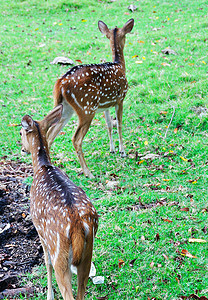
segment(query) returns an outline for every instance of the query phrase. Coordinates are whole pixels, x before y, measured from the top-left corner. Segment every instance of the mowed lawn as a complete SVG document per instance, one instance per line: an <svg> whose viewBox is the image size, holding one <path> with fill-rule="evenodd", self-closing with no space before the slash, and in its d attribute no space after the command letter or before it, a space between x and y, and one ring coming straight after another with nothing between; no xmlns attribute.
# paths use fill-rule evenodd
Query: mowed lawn
<svg viewBox="0 0 208 300"><path fill-rule="evenodd" d="M77 125L77 117L74 116L56 139L51 150L51 159L54 164L64 170L73 181L84 189L96 208L99 215L99 230L95 240L93 259L98 276L104 276L104 284L94 285L90 278L87 287L86 299L172 299L187 299L191 294L195 294L195 299L208 296L208 241L207 228L208 206L207 178L208 154L208 57L207 53L208 39L208 4L206 0L192 1L150 1L146 0L134 1L74 1L50 0L13 1L1 1L0 76L1 80L0 109L1 113L0 138L0 157L5 160L15 160L20 159L31 164L31 157L21 157L20 148L19 125L24 114L28 114L37 120L43 118L53 107L53 99L52 90L57 78L68 70L69 66L56 65L50 64L56 56L64 56L71 59L77 64L99 63L112 60L109 42L100 32L97 26L98 21L102 20L111 28L123 26L127 20L134 17L135 25L131 33L126 36L125 55L129 91L124 101L123 126L123 137L127 158L120 158L118 151L118 136L116 126L113 135L117 153L109 154L109 142L104 117L102 113L96 115L83 143L83 149L87 163L95 179L85 178L81 173L80 165L71 141ZM37 288L37 296L30 299L46 299L46 271L44 266L23 278L23 284L30 282ZM55 299L61 299L54 277ZM73 290L76 295L76 275L73 279ZM115 111L111 109L112 116L115 121ZM31 183L32 179L28 178L27 182ZM21 296L17 299L28 299Z"/></svg>

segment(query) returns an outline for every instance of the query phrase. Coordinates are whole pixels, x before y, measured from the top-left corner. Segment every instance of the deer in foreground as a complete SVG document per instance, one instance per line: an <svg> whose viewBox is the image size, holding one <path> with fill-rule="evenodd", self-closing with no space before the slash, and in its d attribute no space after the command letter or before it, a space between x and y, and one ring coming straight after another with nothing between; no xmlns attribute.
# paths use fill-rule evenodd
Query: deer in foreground
<svg viewBox="0 0 208 300"><path fill-rule="evenodd" d="M31 153L34 173L34 177L31 189L30 196L31 201L30 208L32 219L35 227L39 235L44 252L48 278L48 289L47 300L54 300L52 288L52 269L54 268L57 282L64 300L74 300L71 285L71 268L77 267L78 285L77 300L83 300L91 265L93 246L93 242L98 226L98 216L95 209L82 189L78 187L58 168L51 164L46 136L49 129L60 121L62 114L62 105L58 105L41 121L35 121L28 115L23 116L21 124L22 126L20 133L22 142L22 153Z"/></svg>
<svg viewBox="0 0 208 300"><path fill-rule="evenodd" d="M88 130L96 112L104 111L110 142L110 152L114 153L115 149L113 144L112 133L112 126L111 117L108 108L115 107L117 126L119 137L119 151L122 157L126 156L123 145L122 136L122 123L123 101L127 92L128 85L125 73L125 63L123 51L125 43L125 35L131 31L134 25L134 19L129 19L122 28L115 27L111 31L104 22L100 21L98 23L99 30L110 40L110 45L112 53L113 62L109 62L100 64L82 65L76 66L72 68L60 78L56 82L53 90L54 96L54 102L55 106L63 104L63 112L60 121L47 132L47 137L49 148L57 135L70 119L75 111L78 117L78 126L72 140L75 149L83 171L86 176L93 178L93 176L86 164L82 150L82 142Z"/></svg>

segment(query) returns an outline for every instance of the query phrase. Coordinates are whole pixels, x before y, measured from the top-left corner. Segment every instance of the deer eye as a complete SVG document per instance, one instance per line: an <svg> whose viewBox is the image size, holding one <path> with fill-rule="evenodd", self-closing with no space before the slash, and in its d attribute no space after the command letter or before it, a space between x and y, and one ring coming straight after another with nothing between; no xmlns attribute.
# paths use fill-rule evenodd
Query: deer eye
<svg viewBox="0 0 208 300"><path fill-rule="evenodd" d="M22 136L22 132L20 132L20 136Z"/></svg>

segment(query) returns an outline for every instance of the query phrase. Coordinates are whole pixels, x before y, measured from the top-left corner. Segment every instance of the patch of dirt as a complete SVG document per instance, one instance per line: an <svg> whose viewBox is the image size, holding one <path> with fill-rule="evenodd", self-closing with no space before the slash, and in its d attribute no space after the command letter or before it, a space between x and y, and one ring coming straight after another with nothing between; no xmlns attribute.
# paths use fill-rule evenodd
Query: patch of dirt
<svg viewBox="0 0 208 300"><path fill-rule="evenodd" d="M33 267L43 263L43 253L38 236L37 232L33 225L29 211L29 198L30 186L24 183L25 178L29 176L33 176L33 167L19 161L8 161L3 158L0 162L0 299L6 296L14 296L15 292L27 293L30 292L28 288L20 288L21 273L31 272Z"/></svg>

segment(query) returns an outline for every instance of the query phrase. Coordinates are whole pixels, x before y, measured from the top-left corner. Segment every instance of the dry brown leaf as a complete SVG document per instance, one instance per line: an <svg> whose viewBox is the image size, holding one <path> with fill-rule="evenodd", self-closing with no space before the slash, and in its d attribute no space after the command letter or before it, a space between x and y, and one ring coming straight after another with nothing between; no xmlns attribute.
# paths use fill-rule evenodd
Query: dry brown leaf
<svg viewBox="0 0 208 300"><path fill-rule="evenodd" d="M118 265L120 269L122 266L123 265L126 263L121 259L119 259L119 261Z"/></svg>
<svg viewBox="0 0 208 300"><path fill-rule="evenodd" d="M168 219L163 219L163 221L171 223L174 222Z"/></svg>
<svg viewBox="0 0 208 300"><path fill-rule="evenodd" d="M187 207L183 207L185 208L181 208L180 211L189 211L189 208Z"/></svg>
<svg viewBox="0 0 208 300"><path fill-rule="evenodd" d="M207 241L203 239L189 238L189 242L196 243L207 243Z"/></svg>
<svg viewBox="0 0 208 300"><path fill-rule="evenodd" d="M161 115L165 114L166 116L167 112L168 111L160 111L160 115Z"/></svg>
<svg viewBox="0 0 208 300"><path fill-rule="evenodd" d="M181 255L191 258L197 258L197 257L188 252L186 249L182 249L181 254Z"/></svg>

